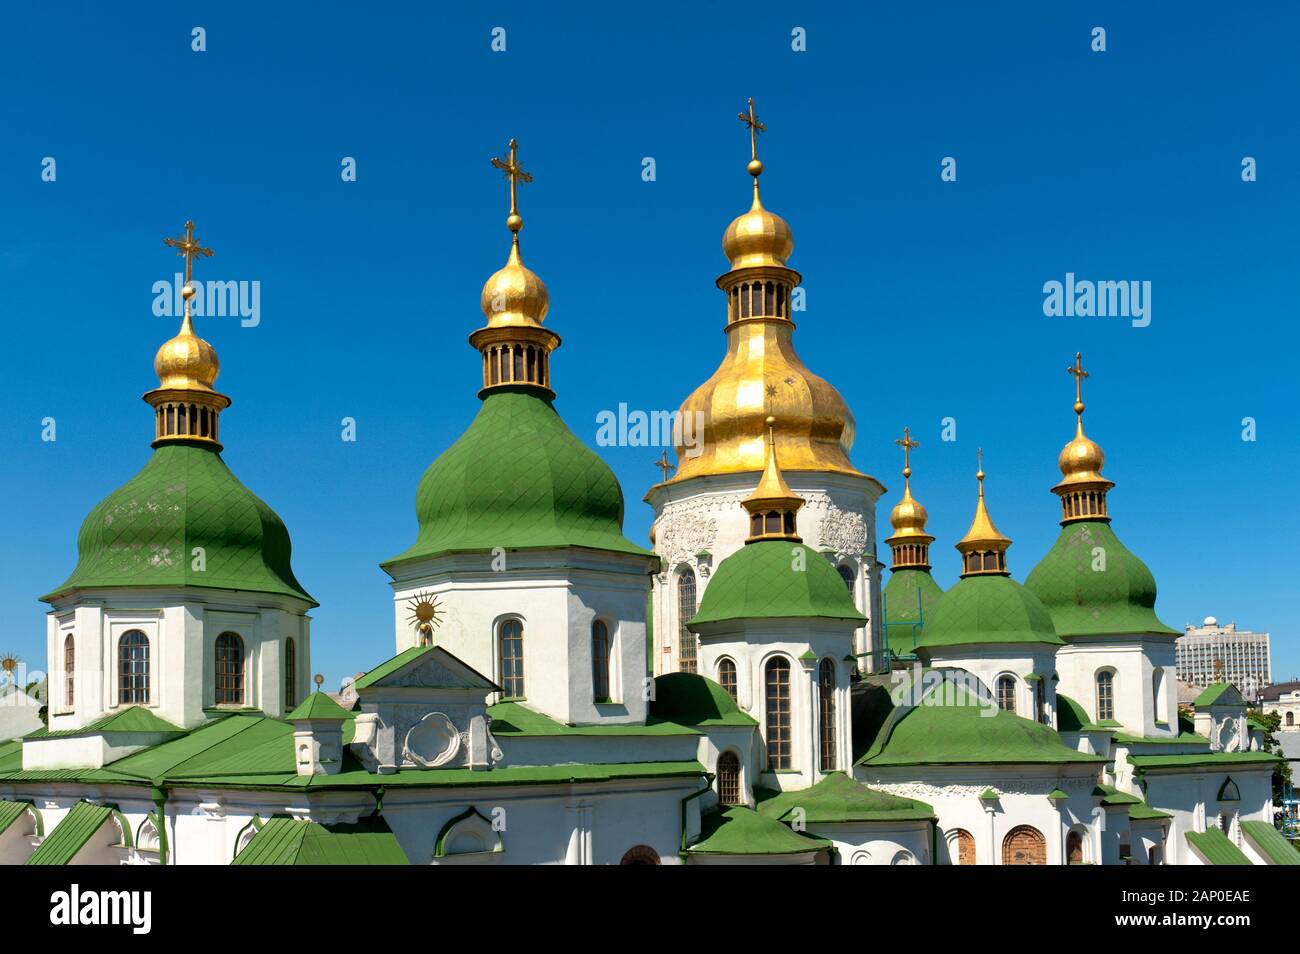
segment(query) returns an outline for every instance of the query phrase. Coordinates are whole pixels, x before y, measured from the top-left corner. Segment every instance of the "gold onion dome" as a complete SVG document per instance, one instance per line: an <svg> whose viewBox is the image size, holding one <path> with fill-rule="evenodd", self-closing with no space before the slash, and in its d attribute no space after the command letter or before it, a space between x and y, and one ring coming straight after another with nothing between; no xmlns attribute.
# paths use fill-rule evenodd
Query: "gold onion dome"
<svg viewBox="0 0 1300 954"><path fill-rule="evenodd" d="M1085 407L1082 397L1082 380L1090 375L1082 366L1081 353L1076 353L1076 363L1067 370L1076 380L1076 398L1073 409L1076 414L1076 430L1074 438L1063 447L1058 459L1058 466L1063 476L1061 481L1051 490L1062 498L1063 523L1083 519L1108 520L1106 505L1106 493L1115 484L1100 473L1106 459L1100 446L1085 435L1081 418Z"/></svg>
<svg viewBox="0 0 1300 954"><path fill-rule="evenodd" d="M682 427L676 450L678 469L668 484L700 476L761 471L766 463L765 419L771 415L777 418L775 437L783 468L798 472L828 472L862 476L848 459L855 435L855 423L847 404L834 387L805 367L792 342L794 294L802 276L786 264L795 244L789 224L763 206L757 181L764 168L757 156L757 135L766 128L757 120L751 99L748 112L739 114L751 133L751 159L746 170L753 178L753 198L750 210L733 220L725 232L722 245L732 267L716 281L728 300L727 352L716 372L684 401L679 410Z"/></svg>
<svg viewBox="0 0 1300 954"><path fill-rule="evenodd" d="M972 523L965 536L955 545L963 557L963 576L979 574L1007 574L1005 552L1013 542L998 530L991 519L986 506L984 491L985 474L982 469L982 450L979 451L980 465L976 475L979 487L976 511Z"/></svg>
<svg viewBox="0 0 1300 954"><path fill-rule="evenodd" d="M549 296L545 285L537 275L523 264L518 243L518 229L511 226L514 234L506 265L490 276L484 285L481 296L481 306L489 327L538 326L545 320L549 306Z"/></svg>
<svg viewBox="0 0 1300 954"><path fill-rule="evenodd" d="M894 532L885 542L891 549L893 569L908 567L929 568L928 547L936 538L926 532L927 511L912 495L910 489L910 451L920 444L910 438L910 428L905 428L903 438L896 441L904 450L904 467L902 472L905 479L904 495L891 511L890 522Z"/></svg>
<svg viewBox="0 0 1300 954"><path fill-rule="evenodd" d="M220 370L220 364L215 350L211 344L194 334L191 318L187 307L180 332L161 346L157 352L154 362L154 368L160 380L160 389L211 391ZM190 292L193 286L186 286L182 293Z"/></svg>

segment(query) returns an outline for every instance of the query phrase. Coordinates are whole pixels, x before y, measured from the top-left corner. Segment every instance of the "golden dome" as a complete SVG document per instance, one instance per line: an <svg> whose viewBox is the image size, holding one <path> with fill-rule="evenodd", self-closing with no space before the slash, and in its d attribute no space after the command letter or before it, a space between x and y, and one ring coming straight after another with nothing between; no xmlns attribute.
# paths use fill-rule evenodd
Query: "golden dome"
<svg viewBox="0 0 1300 954"><path fill-rule="evenodd" d="M727 228L722 241L723 250L730 262L733 269L766 266L784 267L793 250L794 242L791 229L783 218L765 209L761 202L757 179L755 179L752 205L750 210L734 219Z"/></svg>
<svg viewBox="0 0 1300 954"><path fill-rule="evenodd" d="M214 347L194 334L187 306L180 332L161 346L157 352L154 363L155 370L160 380L160 389L203 391L211 392L221 367Z"/></svg>
<svg viewBox="0 0 1300 954"><path fill-rule="evenodd" d="M955 546L962 552L981 550L996 552L1004 551L1010 546L1012 541L1001 533L993 523L986 507L983 482L985 477L981 464L976 476L979 483L978 497L976 511L971 525L966 534Z"/></svg>
<svg viewBox="0 0 1300 954"><path fill-rule="evenodd" d="M1058 460L1058 466L1064 477L1062 484L1105 481L1100 472L1104 464L1104 453L1098 444L1085 436L1080 416L1076 428L1076 435L1061 451Z"/></svg>
<svg viewBox="0 0 1300 954"><path fill-rule="evenodd" d="M894 507L890 515L890 522L896 537L926 535L925 531L928 515L924 507L912 497L909 486L905 483L904 497Z"/></svg>
<svg viewBox="0 0 1300 954"><path fill-rule="evenodd" d="M523 264L519 249L517 230L512 228L515 233L506 265L490 276L484 285L481 296L481 306L489 327L538 326L545 320L549 306L549 296L543 281Z"/></svg>

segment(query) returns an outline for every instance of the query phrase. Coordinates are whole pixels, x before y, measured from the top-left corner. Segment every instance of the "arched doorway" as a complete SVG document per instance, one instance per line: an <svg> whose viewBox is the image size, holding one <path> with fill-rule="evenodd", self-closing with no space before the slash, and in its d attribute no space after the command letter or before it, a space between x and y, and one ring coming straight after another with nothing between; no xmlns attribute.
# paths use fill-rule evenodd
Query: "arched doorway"
<svg viewBox="0 0 1300 954"><path fill-rule="evenodd" d="M963 829L957 829L950 837L950 849L951 859L954 864L965 866L976 864L976 847L975 840L971 833Z"/></svg>
<svg viewBox="0 0 1300 954"><path fill-rule="evenodd" d="M1084 860L1083 837L1081 833L1077 831L1070 831L1067 836L1066 845L1066 863L1070 865L1083 864Z"/></svg>
<svg viewBox="0 0 1300 954"><path fill-rule="evenodd" d="M1032 826L1018 826L1008 833L1003 844L1003 865L1046 865L1046 844L1044 836Z"/></svg>
<svg viewBox="0 0 1300 954"><path fill-rule="evenodd" d="M631 848L625 853L620 862L621 865L660 865L660 857L654 849L645 845L638 845Z"/></svg>
<svg viewBox="0 0 1300 954"><path fill-rule="evenodd" d="M741 803L740 790L740 764L738 756L733 751L725 751L719 757L717 763L717 783L719 799L723 805L735 805Z"/></svg>

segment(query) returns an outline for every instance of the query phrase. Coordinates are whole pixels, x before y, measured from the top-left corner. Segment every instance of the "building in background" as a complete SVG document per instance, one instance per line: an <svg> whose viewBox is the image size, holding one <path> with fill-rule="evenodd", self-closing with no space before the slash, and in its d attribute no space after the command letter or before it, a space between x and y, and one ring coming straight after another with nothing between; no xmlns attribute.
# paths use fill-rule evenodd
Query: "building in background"
<svg viewBox="0 0 1300 954"><path fill-rule="evenodd" d="M1269 634L1237 630L1235 623L1220 625L1215 617L1206 617L1201 627L1186 625L1184 634L1176 640L1178 679L1196 686L1202 687L1218 682L1232 682L1251 702L1256 693L1271 682Z"/></svg>
<svg viewBox="0 0 1300 954"><path fill-rule="evenodd" d="M1279 731L1300 733L1300 681L1290 681L1269 686L1260 693L1261 707L1265 712L1277 712L1281 720ZM1293 757L1300 760L1300 746Z"/></svg>

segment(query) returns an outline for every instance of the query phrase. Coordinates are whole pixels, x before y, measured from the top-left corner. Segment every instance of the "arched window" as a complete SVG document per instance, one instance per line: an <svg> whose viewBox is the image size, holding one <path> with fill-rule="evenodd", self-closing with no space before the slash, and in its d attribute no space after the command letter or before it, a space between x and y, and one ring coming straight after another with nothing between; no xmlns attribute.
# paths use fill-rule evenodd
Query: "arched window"
<svg viewBox="0 0 1300 954"><path fill-rule="evenodd" d="M846 584L850 596L854 596L854 588L856 575L854 569L850 566L841 564L837 566L837 571Z"/></svg>
<svg viewBox="0 0 1300 954"><path fill-rule="evenodd" d="M71 708L77 700L77 641L73 638L73 634L69 633L64 640L64 706ZM1289 711L1287 715L1291 715Z"/></svg>
<svg viewBox="0 0 1300 954"><path fill-rule="evenodd" d="M1078 831L1071 830L1067 835L1066 848L1066 864L1073 865L1083 864L1084 860L1083 847L1083 835Z"/></svg>
<svg viewBox="0 0 1300 954"><path fill-rule="evenodd" d="M791 766L791 729L790 662L783 657L775 657L767 663L765 672L766 700L765 713L766 743L770 771L788 770Z"/></svg>
<svg viewBox="0 0 1300 954"><path fill-rule="evenodd" d="M1044 680L1040 679L1035 682L1034 686L1036 721L1045 724L1048 722L1046 711L1045 686Z"/></svg>
<svg viewBox="0 0 1300 954"><path fill-rule="evenodd" d="M122 636L119 642L119 688L118 701L120 705L139 704L148 704L150 699L150 649L148 637L140 630L130 630Z"/></svg>
<svg viewBox="0 0 1300 954"><path fill-rule="evenodd" d="M591 648L592 662L593 696L597 702L608 701L610 697L610 640L606 624L600 620L595 620L592 625L592 644Z"/></svg>
<svg viewBox="0 0 1300 954"><path fill-rule="evenodd" d="M1016 703L1015 699L1016 691L1015 678L1010 675L1002 675L997 680L996 686L998 708L1015 714L1016 710Z"/></svg>
<svg viewBox="0 0 1300 954"><path fill-rule="evenodd" d="M244 646L242 638L234 632L225 632L218 636L215 645L215 700L217 705L243 705L245 701L244 690Z"/></svg>
<svg viewBox="0 0 1300 954"><path fill-rule="evenodd" d="M726 751L719 756L717 764L717 780L719 799L723 805L734 805L740 803L740 764L738 756L733 751Z"/></svg>
<svg viewBox="0 0 1300 954"><path fill-rule="evenodd" d="M645 845L637 845L627 851L620 861L620 865L661 865L659 854L652 848Z"/></svg>
<svg viewBox="0 0 1300 954"><path fill-rule="evenodd" d="M1107 669L1098 673L1096 677L1097 715L1098 721L1114 720L1114 674Z"/></svg>
<svg viewBox="0 0 1300 954"><path fill-rule="evenodd" d="M1294 712L1288 710L1285 714L1285 724L1289 727L1294 725L1295 721Z"/></svg>
<svg viewBox="0 0 1300 954"><path fill-rule="evenodd" d="M696 637L687 629L686 622L696 614L696 575L690 568L684 568L679 575L677 583L678 609L678 641L679 645L678 656L679 670L685 672L697 672Z"/></svg>
<svg viewBox="0 0 1300 954"><path fill-rule="evenodd" d="M836 688L836 668L832 659L825 658L819 663L818 680L819 714L819 741L820 745L819 762L821 771L829 772L837 769L835 724L836 714L835 696Z"/></svg>
<svg viewBox="0 0 1300 954"><path fill-rule="evenodd" d="M517 619L508 619L501 623L498 637L500 682L506 698L523 698L525 694L523 642L523 623Z"/></svg>
<svg viewBox="0 0 1300 954"><path fill-rule="evenodd" d="M297 705L296 696L297 679L296 670L296 647L293 638L288 638L285 643L284 658L284 673L285 677L284 690L285 701L284 706L287 711Z"/></svg>
<svg viewBox="0 0 1300 954"><path fill-rule="evenodd" d="M1004 839L1003 848L1003 865L1046 865L1046 842L1043 835L1035 828L1028 826L1018 826L1010 831Z"/></svg>
<svg viewBox="0 0 1300 954"><path fill-rule="evenodd" d="M958 865L965 866L976 864L976 841L969 831L962 829L957 829L950 840L950 850L953 862Z"/></svg>
<svg viewBox="0 0 1300 954"><path fill-rule="evenodd" d="M727 691L733 701L737 701L737 670L734 661L729 658L722 658L717 665L718 683Z"/></svg>

